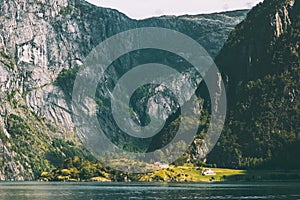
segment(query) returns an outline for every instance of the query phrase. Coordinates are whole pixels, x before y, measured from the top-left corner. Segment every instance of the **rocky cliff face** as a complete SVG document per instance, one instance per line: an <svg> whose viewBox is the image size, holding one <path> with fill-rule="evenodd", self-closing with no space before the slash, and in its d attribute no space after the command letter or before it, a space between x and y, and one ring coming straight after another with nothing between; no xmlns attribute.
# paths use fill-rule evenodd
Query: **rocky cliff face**
<svg viewBox="0 0 300 200"><path fill-rule="evenodd" d="M240 168L263 167L285 169L299 169L298 155L294 152L299 152L299 123L300 87L299 83L300 75L299 43L300 39L300 16L299 12L300 2L292 0L266 0L249 12L246 19L231 33L228 40L217 57L216 61L227 83L227 95L229 103L229 110L225 127L219 143L209 157L209 161L215 163L219 166L234 166Z"/></svg>
<svg viewBox="0 0 300 200"><path fill-rule="evenodd" d="M58 160L73 154L66 149L75 148L73 142L78 141L75 136L69 102L69 97L64 90L56 84L56 79L63 69L67 70L81 65L84 59L92 49L102 41L116 33L138 27L151 26L169 28L183 32L195 39L214 57L219 51L233 27L245 17L247 11L240 11L207 15L172 17L167 16L139 21L130 19L121 13L114 10L96 7L81 0L30 0L26 1L0 0L0 115L0 161L0 180L32 180L42 171L54 166ZM54 142L57 138L61 138L72 143ZM129 65L134 62L131 58Z"/></svg>
<svg viewBox="0 0 300 200"><path fill-rule="evenodd" d="M230 83L228 84L237 85L244 81L255 79L264 75L279 72L298 63L296 58L292 56L295 55L299 52L299 45L296 38L292 40L286 37L296 37L297 33L296 31L299 27L299 18L297 12L299 9L299 2L292 0L283 1L281 0L271 1L266 0L258 5L249 12L246 19L240 24L236 28L230 35L228 40L216 60L217 65L221 68ZM282 63L284 59L286 63Z"/></svg>

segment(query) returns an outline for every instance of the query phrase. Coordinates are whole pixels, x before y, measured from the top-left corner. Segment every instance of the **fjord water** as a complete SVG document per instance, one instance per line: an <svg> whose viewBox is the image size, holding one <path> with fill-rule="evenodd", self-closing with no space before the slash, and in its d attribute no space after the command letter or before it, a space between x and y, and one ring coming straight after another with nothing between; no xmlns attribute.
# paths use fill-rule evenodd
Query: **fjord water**
<svg viewBox="0 0 300 200"><path fill-rule="evenodd" d="M199 184L189 183L109 183L45 183L35 182L11 183L5 182L0 184L0 199L3 200L83 200L106 200L151 199L159 200L162 199L172 200L177 199L216 199L220 200L225 199L285 199L292 200L300 199L300 182L276 182L227 184L223 183L203 183Z"/></svg>

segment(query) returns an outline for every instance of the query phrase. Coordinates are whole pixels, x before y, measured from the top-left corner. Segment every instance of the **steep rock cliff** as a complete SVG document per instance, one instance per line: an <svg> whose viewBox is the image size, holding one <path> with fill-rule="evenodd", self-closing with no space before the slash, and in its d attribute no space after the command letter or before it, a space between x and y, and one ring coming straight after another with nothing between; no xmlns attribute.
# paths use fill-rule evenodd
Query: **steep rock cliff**
<svg viewBox="0 0 300 200"><path fill-rule="evenodd" d="M209 162L217 163L217 165L225 167L251 168L290 169L299 169L300 165L297 153L299 149L300 86L299 81L300 77L299 40L300 42L299 1L289 0L266 0L248 13L247 17L230 35L228 40L221 51L216 60L226 82L229 108L225 127L220 140L213 151L208 157Z"/></svg>
<svg viewBox="0 0 300 200"><path fill-rule="evenodd" d="M244 81L255 79L263 76L267 74L281 72L289 67L296 66L299 60L296 55L299 50L299 45L297 39L297 34L296 30L299 29L299 18L297 12L299 9L299 2L292 0L283 1L281 0L270 1L266 0L255 7L248 14L246 19L236 27L234 31L230 35L228 40L222 49L220 53L216 58L216 63L224 73L224 79L233 86L239 84Z"/></svg>
<svg viewBox="0 0 300 200"><path fill-rule="evenodd" d="M81 65L84 59L92 49L102 41L116 33L138 27L154 26L168 28L183 32L195 39L214 57L222 46L232 28L245 17L247 11L240 11L207 15L173 17L167 16L139 21L130 19L118 11L94 6L82 0L30 0L26 1L0 0L0 107L0 132L1 138L0 149L0 180L33 180L42 171L57 165L61 159L80 153L74 152L79 144L75 135L70 106L70 97L57 83L57 78L63 69L67 70ZM137 61L127 58L128 66ZM72 142L65 143L56 138Z"/></svg>

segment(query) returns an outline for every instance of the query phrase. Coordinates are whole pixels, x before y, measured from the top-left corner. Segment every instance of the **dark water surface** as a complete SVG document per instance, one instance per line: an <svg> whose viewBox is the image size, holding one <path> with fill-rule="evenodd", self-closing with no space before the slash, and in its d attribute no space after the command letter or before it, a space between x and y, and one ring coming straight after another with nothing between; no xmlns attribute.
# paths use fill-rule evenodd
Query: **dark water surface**
<svg viewBox="0 0 300 200"><path fill-rule="evenodd" d="M234 184L214 183L210 184L202 183L197 184L191 183L106 183L51 183L29 182L14 183L2 182L0 185L0 199L3 200L73 200L95 200L99 199L112 200L125 200L152 199L156 200L165 199L169 200L178 199L255 199L282 199L293 200L300 199L300 182L278 182L256 183L238 183Z"/></svg>

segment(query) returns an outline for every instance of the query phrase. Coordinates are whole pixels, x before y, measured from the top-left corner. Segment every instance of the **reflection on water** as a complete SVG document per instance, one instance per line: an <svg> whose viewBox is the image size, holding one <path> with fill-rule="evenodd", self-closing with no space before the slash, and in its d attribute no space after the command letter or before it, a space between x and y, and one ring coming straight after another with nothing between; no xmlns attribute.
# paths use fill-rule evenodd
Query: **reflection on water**
<svg viewBox="0 0 300 200"><path fill-rule="evenodd" d="M100 199L115 200L132 199L136 200L141 199L153 199L157 200L164 199L188 199L186 200L195 199L284 199L293 200L300 199L300 183L296 182L289 182L279 183L271 182L267 183L231 184L203 184L181 183L172 183L168 184L164 183L46 183L32 182L14 183L2 182L0 185L0 199L3 200L83 200L96 200Z"/></svg>

